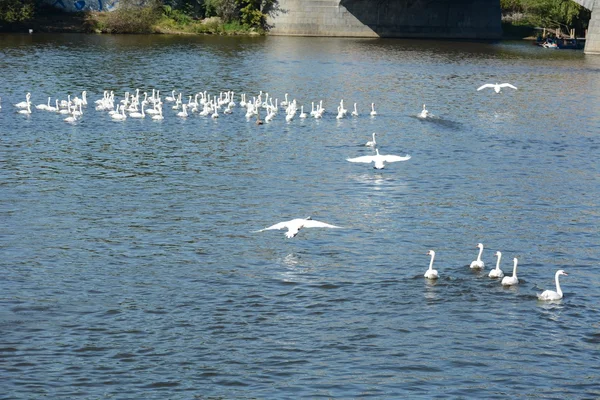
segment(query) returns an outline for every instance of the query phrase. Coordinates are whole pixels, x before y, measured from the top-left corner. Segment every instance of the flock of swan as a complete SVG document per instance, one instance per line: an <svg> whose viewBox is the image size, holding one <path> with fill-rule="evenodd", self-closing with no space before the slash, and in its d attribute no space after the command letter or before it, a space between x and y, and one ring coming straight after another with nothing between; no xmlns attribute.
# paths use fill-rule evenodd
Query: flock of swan
<svg viewBox="0 0 600 400"><path fill-rule="evenodd" d="M499 250L495 254L497 261L495 268L489 271L488 276L493 279L497 279L502 278L501 282L502 286L513 286L519 284L517 273L518 258L513 258L513 271L512 276L505 276L500 266L502 254ZM563 270L558 270L555 274L556 291L551 290L547 290L537 295L538 299L544 301L555 301L563 298L563 293L560 286L559 277L561 275L567 276L568 274ZM433 268L434 259L436 254L434 250L429 250L427 254L431 256L429 267L423 276L428 279L438 279L439 277L438 271ZM479 252L476 260L472 261L469 268L476 270L484 270L485 264L482 260L482 255L484 247L482 243L478 243Z"/></svg>
<svg viewBox="0 0 600 400"><path fill-rule="evenodd" d="M95 110L106 111L114 121L123 121L129 118L140 119L149 116L154 120L162 120L164 102L173 103L171 109L175 111L177 117L185 118L194 113L216 119L221 114L231 114L236 104L234 91L220 92L219 97L203 92L188 96L188 101L184 103L182 93L176 94L174 90L162 101L159 91L153 89L150 96L145 91L141 100L139 88L132 94L126 92L123 99L116 100L112 91L104 91L102 98L95 101ZM248 102L246 94L241 94L239 106L246 109L245 115L248 120L256 118L256 124L264 124L260 117L260 112L263 108L266 113L264 122L271 122L279 112L280 107L284 109L286 122L292 121L300 110L299 118L303 119L309 117L301 105L299 110L295 99L290 101L286 92L284 100L280 102L262 91ZM83 115L83 107L87 105L87 91L82 91L81 98L68 95L67 100L56 100L52 106L50 96L46 103L36 105L34 109L67 115L63 121L71 123L78 121ZM285 237L294 238L302 228L339 228L341 227L306 217L280 222L255 232L286 229ZM367 141L364 145L375 149L375 154L346 159L353 163L373 163L375 169L383 169L389 163L410 160L411 156L384 155L379 153L376 140L376 133L372 133L372 140ZM518 261L515 257L512 276L505 276L500 267L502 252L498 251L494 254L497 258L496 267L489 272L489 277L495 279L503 278L501 282L503 286L518 285L517 269ZM568 274L563 270L558 270L555 275L556 291L547 290L538 295L538 299L546 301L560 300L563 296L559 281L559 276ZM31 104L31 94L27 92L25 101L14 104L18 113L28 115L32 113ZM430 249L427 254L431 256L430 264L423 277L436 280L440 274L433 267L436 252ZM310 116L317 119L322 118L325 111L322 100L316 103L312 101ZM510 83L483 84L477 90L492 88L496 93L500 93L502 88L518 89ZM478 243L479 253L476 259L470 265L470 269L483 270L486 264L482 261L483 243ZM348 112L342 99L337 109L336 119L346 118ZM425 119L431 116L425 104L417 117ZM355 102L351 116L356 117L360 116ZM370 117L375 117L377 113L372 102Z"/></svg>
<svg viewBox="0 0 600 400"><path fill-rule="evenodd" d="M123 121L129 118L140 119L148 117L154 120L163 120L164 103L173 103L172 107L177 117L186 118L194 114L201 116L209 116L215 120L221 115L232 114L236 104L234 91L220 92L219 97L210 94L206 91L187 96L187 102L183 100L183 93L176 94L174 89L163 101L159 90L153 89L151 94L145 91L140 99L140 90L136 88L135 93L126 92L122 99L116 99L113 91L105 90L102 98L95 101L95 109L101 111L107 111L112 120ZM267 93L261 91L249 101L245 93L240 95L239 106L247 110L245 114L247 119L256 118L256 124L270 123L279 113L282 108L284 112L286 121L291 122L297 115L301 120L310 117L317 119L322 118L325 111L322 100L316 103L311 101L311 110L310 114L304 111L304 105L299 106L295 99L290 101L286 92L284 101L280 101ZM59 100L57 97L53 103L50 96L47 102L34 106L36 110L54 112L68 116L63 121L72 123L78 121L83 115L83 107L87 106L87 92L83 90L81 98L68 95L66 100ZM14 104L20 114L31 115L32 111L31 93L27 93L24 101ZM345 108L343 98L337 108L336 120L342 119L348 116L348 110ZM353 117L359 117L357 103L354 103L354 110L349 114ZM376 117L375 103L371 103L370 117ZM266 115L263 122L260 117L261 108L265 110Z"/></svg>
<svg viewBox="0 0 600 400"><path fill-rule="evenodd" d="M342 228L341 227L320 221L313 220L311 217L294 219L287 221L280 222L254 232L261 232L269 230L276 230L287 229L285 235L288 239L295 237L301 229L306 228ZM384 162L406 161L412 158L408 155L403 157L391 155L381 155L377 148L376 133L372 133L372 140L366 141L365 146L376 148L375 149L376 154L371 156L363 156L346 159L350 162L374 163L374 168L379 169L384 168ZM502 278L501 285L507 287L518 285L519 281L517 274L518 258L512 258L514 262L512 276L505 276L500 266L502 253L498 250L495 254L497 261L495 268L489 271L488 276L493 279L498 279ZM563 298L563 293L560 286L559 276L568 274L563 270L558 270L555 274L555 279L556 291L552 290L547 290L537 295L538 299L542 301L555 301ZM434 250L429 250L427 254L431 256L429 266L424 275L426 279L434 280L439 278L439 274L437 270L433 269L434 259L436 254ZM483 270L485 266L482 256L484 247L482 243L478 243L479 252L477 258L470 263L470 268L476 270ZM502 88L509 87L507 88L518 89L513 85L508 83L498 84L484 84L476 90L480 91L486 88L492 88L496 93L500 93ZM417 116L419 118L427 118L430 114L424 103L422 110ZM338 108L338 117L342 116L343 100Z"/></svg>
<svg viewBox="0 0 600 400"><path fill-rule="evenodd" d="M116 99L113 91L105 90L102 98L95 101L95 109L99 111L106 111L113 121L124 121L129 118L142 119L148 116L153 120L164 120L163 111L164 103L174 103L171 107L177 117L185 119L193 114L217 119L221 114L225 115L232 114L234 107L238 105L235 101L235 93L231 91L220 92L219 96L211 95L206 91L187 96L188 100L184 102L182 92L176 94L174 90L162 100L159 90L152 89L150 96L147 91L141 96L140 90L136 89L134 93L126 92L123 99ZM249 101L245 92L240 95L239 106L246 109L245 116L247 120L255 119L258 125L271 122L278 114L281 108L284 112L286 122L291 122L299 111L299 119L306 119L309 115L313 118L318 119L322 118L325 112L323 101L311 102L311 109L310 114L306 113L302 104L299 108L296 99L289 100L286 92L284 101L280 101L267 93L261 91ZM83 107L87 106L87 91L82 91L81 98L68 95L66 100L55 99L53 106L49 96L47 102L34 106L38 110L52 112L65 115L64 122L75 123L83 117ZM374 169L384 169L386 163L410 160L411 155L401 156L380 154L376 144L374 132L373 141L369 141L366 145L375 149L375 154L346 159L353 163L373 163ZM28 115L32 114L31 101L31 93L27 93L25 101L15 104L18 113ZM336 119L340 120L347 117L348 112L342 99L337 107ZM355 118L359 116L357 103L354 103L353 111L349 114ZM429 115L423 104L423 110L416 116L426 119ZM371 103L370 117L376 117L375 103ZM266 114L263 122L260 116L261 110L265 110Z"/></svg>

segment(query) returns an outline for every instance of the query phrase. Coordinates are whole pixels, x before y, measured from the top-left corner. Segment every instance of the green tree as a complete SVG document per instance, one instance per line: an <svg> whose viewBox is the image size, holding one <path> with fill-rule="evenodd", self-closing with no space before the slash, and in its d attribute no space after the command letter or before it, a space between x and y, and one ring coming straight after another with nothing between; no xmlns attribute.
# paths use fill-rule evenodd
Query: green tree
<svg viewBox="0 0 600 400"><path fill-rule="evenodd" d="M551 27L561 26L564 27L573 27L580 29L586 28L590 17L590 12L578 4L571 0L501 0L500 3L503 14L522 13L525 15L525 21L534 26Z"/></svg>
<svg viewBox="0 0 600 400"><path fill-rule="evenodd" d="M263 29L268 28L266 23L267 17L277 4L277 0L235 0L240 9L240 14L241 22L247 25Z"/></svg>
<svg viewBox="0 0 600 400"><path fill-rule="evenodd" d="M32 19L34 16L36 8L36 4L34 0L0 0L0 22L9 23L18 23L27 21Z"/></svg>

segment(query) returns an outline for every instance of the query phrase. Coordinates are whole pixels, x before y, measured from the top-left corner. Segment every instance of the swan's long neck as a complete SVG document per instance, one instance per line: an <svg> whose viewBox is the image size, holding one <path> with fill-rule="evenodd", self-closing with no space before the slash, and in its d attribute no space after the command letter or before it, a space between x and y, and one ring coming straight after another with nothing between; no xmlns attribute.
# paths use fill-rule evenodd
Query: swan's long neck
<svg viewBox="0 0 600 400"><path fill-rule="evenodd" d="M517 277L517 266L518 262L516 258L514 261L513 276L513 277Z"/></svg>
<svg viewBox="0 0 600 400"><path fill-rule="evenodd" d="M498 255L497 265L496 266L496 270L499 270L500 268L501 255Z"/></svg>
<svg viewBox="0 0 600 400"><path fill-rule="evenodd" d="M557 293L562 297L563 294L560 286L559 279L559 273L556 273L555 277L556 289Z"/></svg>
<svg viewBox="0 0 600 400"><path fill-rule="evenodd" d="M432 270L433 269L433 265L435 254L432 254L431 257L430 265L429 266L429 270Z"/></svg>
<svg viewBox="0 0 600 400"><path fill-rule="evenodd" d="M480 247L479 253L477 259L477 261L481 261L482 251L483 253L483 247Z"/></svg>

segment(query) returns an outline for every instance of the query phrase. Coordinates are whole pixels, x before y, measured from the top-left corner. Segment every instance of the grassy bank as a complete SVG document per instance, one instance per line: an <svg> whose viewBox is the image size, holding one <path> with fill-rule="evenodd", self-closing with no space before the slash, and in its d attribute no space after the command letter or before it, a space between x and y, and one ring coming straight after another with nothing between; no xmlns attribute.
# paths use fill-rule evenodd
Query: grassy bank
<svg viewBox="0 0 600 400"><path fill-rule="evenodd" d="M9 32L27 32L29 28L37 32L62 33L104 33L125 34L148 33L159 34L204 34L227 35L259 35L266 34L263 30L244 25L236 21L225 23L218 17L214 17L201 20L192 18L182 13L174 12L166 12L161 9L146 9L130 10L126 12L83 12L75 13L58 11L54 9L45 9L27 21L8 24L0 24L0 31Z"/></svg>

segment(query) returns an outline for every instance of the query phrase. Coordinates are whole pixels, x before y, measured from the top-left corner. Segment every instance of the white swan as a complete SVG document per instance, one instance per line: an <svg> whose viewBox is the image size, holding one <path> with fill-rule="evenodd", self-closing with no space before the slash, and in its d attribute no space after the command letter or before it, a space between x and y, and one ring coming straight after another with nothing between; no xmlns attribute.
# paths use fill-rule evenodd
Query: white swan
<svg viewBox="0 0 600 400"><path fill-rule="evenodd" d="M286 122L291 122L295 116L295 112L291 113L293 112L289 112L287 113L285 118Z"/></svg>
<svg viewBox="0 0 600 400"><path fill-rule="evenodd" d="M178 112L177 115L178 116L184 118L186 118L188 115L187 110L187 106L186 104L182 104L182 111Z"/></svg>
<svg viewBox="0 0 600 400"><path fill-rule="evenodd" d="M117 107L117 112L111 115L111 118L115 120L122 121L126 119L127 117L125 113L125 106L123 105L119 107L118 104ZM119 113L118 110L120 108L122 112L123 113Z"/></svg>
<svg viewBox="0 0 600 400"><path fill-rule="evenodd" d="M172 96L169 96L165 97L165 101L168 102L172 102L176 100L175 91L176 90L172 90L171 95Z"/></svg>
<svg viewBox="0 0 600 400"><path fill-rule="evenodd" d="M374 147L376 146L376 141L375 137L376 133L374 132L373 131L372 137L372 141L367 141L365 144L365 146Z"/></svg>
<svg viewBox="0 0 600 400"><path fill-rule="evenodd" d="M470 268L475 269L483 269L485 266L485 264L481 259L482 254L483 250L483 245L482 243L478 243L477 247L480 249L477 259L470 264Z"/></svg>
<svg viewBox="0 0 600 400"><path fill-rule="evenodd" d="M48 105L46 109L46 111L54 112L59 110L59 108L58 99L55 99L55 103L56 105L55 107L53 106Z"/></svg>
<svg viewBox="0 0 600 400"><path fill-rule="evenodd" d="M145 109L145 104L142 103L141 108L141 113L139 112L133 112L128 115L132 118L145 118L145 112L144 107Z"/></svg>
<svg viewBox="0 0 600 400"><path fill-rule="evenodd" d="M267 230L282 229L287 228L288 230L285 234L286 238L291 238L297 235L300 229L305 228L342 228L337 226L314 220L313 221L310 216L304 219L301 218L288 221L281 222L266 228L254 232L261 232Z"/></svg>
<svg viewBox="0 0 600 400"><path fill-rule="evenodd" d="M555 274L556 291L547 290L538 295L538 300L548 301L559 300L563 298L563 293L560 286L559 279L559 275L569 276L564 270L558 270Z"/></svg>
<svg viewBox="0 0 600 400"><path fill-rule="evenodd" d="M303 119L307 118L307 113L305 113L303 109L303 104L301 107L301 112L299 116L299 118Z"/></svg>
<svg viewBox="0 0 600 400"><path fill-rule="evenodd" d="M497 84L485 84L481 86L476 90L479 91L486 88L492 88L494 89L496 93L500 93L501 89L501 88L508 87L513 89L517 89L518 88L508 83L504 83L500 84L496 83Z"/></svg>
<svg viewBox="0 0 600 400"><path fill-rule="evenodd" d="M82 102L80 102L79 105L79 107L73 106L71 113L73 116L78 117L83 115L82 108Z"/></svg>
<svg viewBox="0 0 600 400"><path fill-rule="evenodd" d="M48 107L50 107L50 103L51 97L48 97L48 101L47 104L39 104L35 106L36 109L43 110L48 110Z"/></svg>
<svg viewBox="0 0 600 400"><path fill-rule="evenodd" d="M15 107L20 108L28 108L29 104L30 104L30 100L31 94L28 92L26 95L26 101L15 104Z"/></svg>
<svg viewBox="0 0 600 400"><path fill-rule="evenodd" d="M370 113L371 116L376 116L377 114L377 113L374 108L374 103L372 103L372 111Z"/></svg>
<svg viewBox="0 0 600 400"><path fill-rule="evenodd" d="M64 121L70 123L75 123L77 120L77 116L74 114L73 114L68 117L65 118Z"/></svg>
<svg viewBox="0 0 600 400"><path fill-rule="evenodd" d="M164 118L162 112L162 107L161 105L158 109L158 114L156 114L152 115L152 119L155 120L163 120Z"/></svg>
<svg viewBox="0 0 600 400"><path fill-rule="evenodd" d="M30 103L28 103L25 109L21 109L17 111L20 114L24 114L28 115L31 114L31 110Z"/></svg>
<svg viewBox="0 0 600 400"><path fill-rule="evenodd" d="M498 257L496 268L491 270L489 273L489 277L492 278L502 278L504 275L503 271L500 268L501 253L502 252L498 251L494 255Z"/></svg>
<svg viewBox="0 0 600 400"><path fill-rule="evenodd" d="M505 276L501 282L503 286L510 286L515 285L519 283L517 276L517 264L518 262L517 258L514 258L514 263L513 274L511 277L507 276Z"/></svg>
<svg viewBox="0 0 600 400"><path fill-rule="evenodd" d="M423 104L423 108L422 110L418 115L419 118L423 118L424 119L428 117L429 112L426 108L426 106L427 105Z"/></svg>
<svg viewBox="0 0 600 400"><path fill-rule="evenodd" d="M351 114L352 116L357 117L359 115L357 111L357 103L354 103L354 109Z"/></svg>
<svg viewBox="0 0 600 400"><path fill-rule="evenodd" d="M429 250L427 254L427 255L431 255L431 259L428 270L425 272L424 277L430 279L436 279L440 276L438 276L438 272L432 268L433 266L434 259L435 255L435 251L433 250Z"/></svg>
<svg viewBox="0 0 600 400"><path fill-rule="evenodd" d="M343 99L341 99L340 103L340 107L339 109L341 113L342 113L344 117L345 116L347 115L347 109L344 108Z"/></svg>
<svg viewBox="0 0 600 400"><path fill-rule="evenodd" d="M390 162L407 161L412 157L409 155L405 156L389 155L380 155L378 150L376 147L376 155L372 156L362 156L354 158L348 158L347 161L355 163L369 163L374 162L374 169L383 169L385 166L384 162Z"/></svg>

